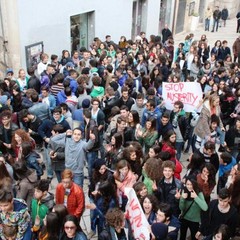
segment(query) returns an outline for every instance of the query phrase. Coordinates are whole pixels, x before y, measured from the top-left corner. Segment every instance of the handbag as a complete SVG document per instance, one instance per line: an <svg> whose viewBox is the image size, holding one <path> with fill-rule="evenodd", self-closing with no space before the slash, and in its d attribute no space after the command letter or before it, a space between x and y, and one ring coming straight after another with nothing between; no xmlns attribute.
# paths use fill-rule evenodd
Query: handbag
<svg viewBox="0 0 240 240"><path fill-rule="evenodd" d="M185 211L186 212L181 213L179 216L179 220L182 220L187 213L190 209L194 202L194 199L189 206Z"/></svg>

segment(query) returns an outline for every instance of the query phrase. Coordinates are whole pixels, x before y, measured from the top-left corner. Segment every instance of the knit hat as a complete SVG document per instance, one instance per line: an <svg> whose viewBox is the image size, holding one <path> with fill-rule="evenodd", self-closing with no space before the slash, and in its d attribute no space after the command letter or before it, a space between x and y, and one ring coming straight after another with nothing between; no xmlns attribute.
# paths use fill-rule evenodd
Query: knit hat
<svg viewBox="0 0 240 240"><path fill-rule="evenodd" d="M94 163L93 167L96 169L100 169L102 167L100 166L106 165L106 164L105 160L101 159L97 159Z"/></svg>
<svg viewBox="0 0 240 240"><path fill-rule="evenodd" d="M168 230L168 226L163 223L153 223L151 227L152 231L152 232L154 235L156 239L157 240L165 240L167 238Z"/></svg>
<svg viewBox="0 0 240 240"><path fill-rule="evenodd" d="M67 69L69 67L74 68L75 64L74 66L73 62L67 62L67 64L65 65Z"/></svg>
<svg viewBox="0 0 240 240"><path fill-rule="evenodd" d="M88 99L84 99L82 102L82 108L89 108L90 106L90 100Z"/></svg>

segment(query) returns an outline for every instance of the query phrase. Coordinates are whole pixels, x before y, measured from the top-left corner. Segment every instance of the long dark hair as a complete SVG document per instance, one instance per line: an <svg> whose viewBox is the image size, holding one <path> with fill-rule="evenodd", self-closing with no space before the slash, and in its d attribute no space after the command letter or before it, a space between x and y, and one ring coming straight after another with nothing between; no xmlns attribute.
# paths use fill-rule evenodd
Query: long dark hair
<svg viewBox="0 0 240 240"><path fill-rule="evenodd" d="M163 142L170 146L175 148L175 144L171 142L170 143L170 138L172 135L176 135L177 134L173 131L175 130L169 130L163 137Z"/></svg>
<svg viewBox="0 0 240 240"><path fill-rule="evenodd" d="M123 142L123 138L121 133L116 133L112 136L115 138L115 149L118 149L122 146Z"/></svg>
<svg viewBox="0 0 240 240"><path fill-rule="evenodd" d="M42 231L41 230L40 237L41 235L43 236L47 234L48 238L49 239L54 240L58 240L59 238L59 237L61 226L59 223L59 219L58 214L54 212L50 212L46 217L46 227L45 225Z"/></svg>
<svg viewBox="0 0 240 240"><path fill-rule="evenodd" d="M197 182L194 178L190 177L186 177L186 184L188 180L189 181L192 183L193 189L197 195L198 195L200 191L199 186Z"/></svg>
<svg viewBox="0 0 240 240"><path fill-rule="evenodd" d="M77 231L82 232L82 230L79 224L79 221L77 217L73 215L70 215L70 214L66 216L63 223L63 228L65 224L65 223L69 221L73 222L76 227L76 233Z"/></svg>
<svg viewBox="0 0 240 240"><path fill-rule="evenodd" d="M101 183L100 183L98 191L99 191L100 195L98 197L104 198L103 199L103 213L105 214L109 208L109 205L112 199L116 202L117 202L117 194L116 189L109 181L105 181Z"/></svg>
<svg viewBox="0 0 240 240"><path fill-rule="evenodd" d="M14 163L13 168L13 175L15 180L21 180L25 178L27 178L30 183L32 183L28 177L33 173L33 171L27 168L26 164L23 162L19 161L19 162Z"/></svg>
<svg viewBox="0 0 240 240"><path fill-rule="evenodd" d="M206 166L206 168L209 172L208 179L208 184L213 187L215 186L216 182L215 180L216 170L213 164L209 163L204 163L206 164L202 165L201 169L201 173L202 171Z"/></svg>
<svg viewBox="0 0 240 240"><path fill-rule="evenodd" d="M187 169L191 169L190 170L189 176L190 175L195 171L199 171L200 172L201 167L204 163L204 160L199 153L195 152L192 155L191 160L187 167Z"/></svg>

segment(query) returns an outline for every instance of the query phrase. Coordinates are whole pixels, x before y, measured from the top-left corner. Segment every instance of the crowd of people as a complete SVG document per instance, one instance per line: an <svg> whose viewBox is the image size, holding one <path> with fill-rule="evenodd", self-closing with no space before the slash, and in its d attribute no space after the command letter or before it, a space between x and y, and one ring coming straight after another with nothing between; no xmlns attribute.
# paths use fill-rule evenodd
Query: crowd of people
<svg viewBox="0 0 240 240"><path fill-rule="evenodd" d="M49 57L47 53L41 54L41 62L35 67L29 67L27 71L20 69L17 77L12 69L8 69L5 78L0 81L1 122L0 127L0 235L1 239L79 240L90 239L97 234L99 240L116 239L122 240L135 238L128 217L125 213L128 199L124 188L133 188L140 203L144 214L149 224L149 232L151 239L164 240L186 240L188 228L192 239L240 239L239 225L240 211L240 167L239 163L240 131L240 36L234 43L231 51L226 40L217 40L214 46L209 46L207 36L202 34L201 39L195 39L193 34L186 35L185 41L174 48L174 40L171 32L166 25L162 32L163 37L151 35L148 40L143 32L133 40L128 40L123 35L118 43L113 42L108 34L104 42L96 37L88 50L83 47L71 53L64 49L60 58L54 54ZM184 103L180 100L173 102L173 110L166 109L162 86L163 82L198 82L201 86L203 97L192 112L184 112ZM91 228L87 236L79 225L85 208L90 209ZM186 173L182 173L182 153L189 155ZM58 182L54 195L49 190L49 185L55 176ZM84 181L88 186L87 198L83 191ZM213 190L218 194L217 200L212 198Z"/></svg>

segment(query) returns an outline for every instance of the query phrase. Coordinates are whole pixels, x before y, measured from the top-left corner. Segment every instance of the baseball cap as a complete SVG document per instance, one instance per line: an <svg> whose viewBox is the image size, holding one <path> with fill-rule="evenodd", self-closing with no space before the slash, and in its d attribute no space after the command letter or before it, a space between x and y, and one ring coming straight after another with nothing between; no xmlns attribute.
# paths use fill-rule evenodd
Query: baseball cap
<svg viewBox="0 0 240 240"><path fill-rule="evenodd" d="M13 69L11 68L7 68L6 74L13 73L14 73Z"/></svg>
<svg viewBox="0 0 240 240"><path fill-rule="evenodd" d="M68 62L67 64L66 62L66 68L69 67L75 68L73 67L75 66L72 62Z"/></svg>

